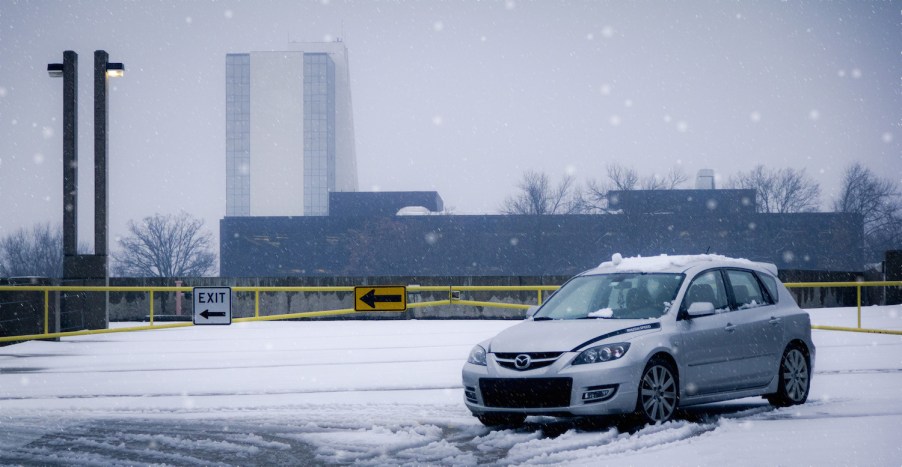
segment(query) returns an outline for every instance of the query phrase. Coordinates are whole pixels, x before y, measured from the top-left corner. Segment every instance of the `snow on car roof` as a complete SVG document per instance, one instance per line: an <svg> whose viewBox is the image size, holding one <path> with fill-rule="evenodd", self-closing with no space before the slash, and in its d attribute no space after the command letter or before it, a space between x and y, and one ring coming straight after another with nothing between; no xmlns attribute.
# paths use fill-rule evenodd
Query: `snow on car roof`
<svg viewBox="0 0 902 467"><path fill-rule="evenodd" d="M602 263L595 269L589 272L616 271L666 272L671 271L682 271L699 263L709 262L714 263L725 263L736 265L756 266L764 269L777 276L777 269L774 264L757 262L742 258L733 258L721 255L713 254L685 255L669 255L663 254L658 256L644 257L640 256L624 258L621 254L615 253L610 260Z"/></svg>

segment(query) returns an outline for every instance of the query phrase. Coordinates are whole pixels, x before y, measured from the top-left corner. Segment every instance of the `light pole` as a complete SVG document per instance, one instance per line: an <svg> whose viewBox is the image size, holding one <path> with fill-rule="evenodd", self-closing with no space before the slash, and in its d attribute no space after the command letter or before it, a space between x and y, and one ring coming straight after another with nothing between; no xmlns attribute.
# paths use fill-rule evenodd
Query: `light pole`
<svg viewBox="0 0 902 467"><path fill-rule="evenodd" d="M63 63L49 63L47 69L49 76L55 78L63 78L63 218L63 277L65 278L68 271L74 268L78 261L77 254L78 233L77 228L77 201L78 187L77 178L78 170L77 121L78 55L73 51L64 51L63 58ZM45 323L45 328L54 332L61 330L61 306L65 306L66 298L58 295L55 301L52 323Z"/></svg>
<svg viewBox="0 0 902 467"><path fill-rule="evenodd" d="M95 255L103 257L104 276L108 277L108 166L107 162L108 152L108 93L107 78L112 77L120 77L124 75L125 68L123 63L110 63L108 53L102 49L94 52L94 122L95 136L94 140L95 184Z"/></svg>
<svg viewBox="0 0 902 467"><path fill-rule="evenodd" d="M63 175L63 227L64 265L75 261L77 253L78 234L77 229L77 196L78 188L77 177L78 173L77 136L77 81L78 55L73 51L65 51L63 63L49 63L47 68L49 76L63 78L63 162L64 166Z"/></svg>

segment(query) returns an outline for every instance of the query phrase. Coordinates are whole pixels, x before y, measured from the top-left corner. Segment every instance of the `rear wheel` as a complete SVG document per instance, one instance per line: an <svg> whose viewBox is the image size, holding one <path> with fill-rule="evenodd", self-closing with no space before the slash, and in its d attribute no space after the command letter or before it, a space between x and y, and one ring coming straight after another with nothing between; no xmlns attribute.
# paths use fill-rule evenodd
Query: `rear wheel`
<svg viewBox="0 0 902 467"><path fill-rule="evenodd" d="M772 405L779 407L785 407L804 403L807 399L810 387L810 364L807 356L799 345L792 345L786 349L782 358L778 376L778 389L776 393L765 396Z"/></svg>
<svg viewBox="0 0 902 467"><path fill-rule="evenodd" d="M639 385L636 412L643 422L651 424L666 422L672 418L677 408L679 397L678 381L676 370L668 360L656 358L650 361L643 372Z"/></svg>
<svg viewBox="0 0 902 467"><path fill-rule="evenodd" d="M480 422L487 427L520 427L524 422L527 415L521 414L493 413L483 413L485 414L476 415Z"/></svg>

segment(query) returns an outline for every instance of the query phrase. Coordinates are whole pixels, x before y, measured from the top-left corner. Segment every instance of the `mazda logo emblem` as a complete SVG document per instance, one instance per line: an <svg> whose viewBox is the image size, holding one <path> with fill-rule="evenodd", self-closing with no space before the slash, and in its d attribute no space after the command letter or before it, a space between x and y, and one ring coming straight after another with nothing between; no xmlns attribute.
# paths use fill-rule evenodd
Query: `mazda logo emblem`
<svg viewBox="0 0 902 467"><path fill-rule="evenodd" d="M531 362L531 357L527 354L519 354L514 360L514 364L516 368L521 370L526 369L530 366Z"/></svg>

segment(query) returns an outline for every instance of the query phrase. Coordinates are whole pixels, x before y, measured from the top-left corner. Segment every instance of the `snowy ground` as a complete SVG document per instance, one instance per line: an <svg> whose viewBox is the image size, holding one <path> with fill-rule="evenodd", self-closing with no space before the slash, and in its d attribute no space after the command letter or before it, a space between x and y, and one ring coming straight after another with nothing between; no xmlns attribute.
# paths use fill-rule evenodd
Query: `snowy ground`
<svg viewBox="0 0 902 467"><path fill-rule="evenodd" d="M513 321L320 321L251 323L67 338L59 342L31 342L0 348L0 465L37 464L137 465L414 464L729 465L901 465L902 454L902 336L814 331L817 359L810 399L804 406L776 410L757 398L682 410L679 421L635 430L616 421L599 425L548 418L530 418L522 430L491 431L481 426L463 406L459 370L473 344L511 325ZM902 330L902 307L866 307L863 326ZM814 324L855 326L855 309L811 310Z"/></svg>

